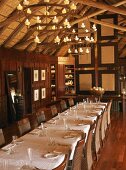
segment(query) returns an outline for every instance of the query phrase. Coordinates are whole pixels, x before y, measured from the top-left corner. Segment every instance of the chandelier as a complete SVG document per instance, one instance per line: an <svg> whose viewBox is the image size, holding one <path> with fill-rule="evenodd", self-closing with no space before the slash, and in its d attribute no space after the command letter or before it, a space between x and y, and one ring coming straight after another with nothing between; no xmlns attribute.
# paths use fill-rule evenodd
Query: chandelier
<svg viewBox="0 0 126 170"><path fill-rule="evenodd" d="M78 54L78 53L80 54L84 52L84 48L82 47L86 47L85 49L85 53L89 54L88 53L90 52L89 48L91 45L92 44L96 42L95 37L95 36L97 29L95 24L92 24L92 27L89 29L87 29L85 23L82 23L80 29L79 27L77 28L72 28L69 30L65 31L64 38L62 38L62 44L63 43L69 45L68 51L69 55L70 53L74 54ZM57 40L58 41L54 42L59 44L61 41L61 40L58 36L57 38Z"/></svg>
<svg viewBox="0 0 126 170"><path fill-rule="evenodd" d="M62 4L57 3L53 3L49 0L43 0L36 4L30 4L30 1L28 0L23 0L23 2L19 3L17 7L17 9L19 12L23 12L26 17L26 19L24 23L27 27L29 29L34 28L38 31L38 35L35 36L34 41L35 43L40 44L41 42L40 38L39 37L39 33L43 30L43 26L47 28L47 31L52 31L64 29L70 29L71 27L69 20L66 18L64 17L66 16L71 13L71 12L76 10L76 6L74 2L70 2L69 0L64 0ZM60 43L60 39L58 35L57 35L54 40L54 42L59 44ZM56 10L61 12L56 12L56 11L53 13L50 12L50 8L56 8ZM63 17L65 18L64 21L62 24L59 24L60 18ZM31 22L31 21L34 17L35 22L33 25ZM38 16L36 14L40 9L41 11ZM45 22L41 21L45 18Z"/></svg>

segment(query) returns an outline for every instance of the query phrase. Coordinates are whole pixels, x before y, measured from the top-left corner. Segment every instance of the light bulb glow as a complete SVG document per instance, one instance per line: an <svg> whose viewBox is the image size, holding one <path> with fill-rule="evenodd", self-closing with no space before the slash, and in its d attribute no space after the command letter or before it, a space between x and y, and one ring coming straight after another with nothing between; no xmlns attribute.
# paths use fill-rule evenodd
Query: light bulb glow
<svg viewBox="0 0 126 170"><path fill-rule="evenodd" d="M23 5L28 6L29 5L29 1L28 0L24 0L23 3Z"/></svg>
<svg viewBox="0 0 126 170"><path fill-rule="evenodd" d="M23 11L23 7L20 3L17 7L17 10L21 11L22 9Z"/></svg>

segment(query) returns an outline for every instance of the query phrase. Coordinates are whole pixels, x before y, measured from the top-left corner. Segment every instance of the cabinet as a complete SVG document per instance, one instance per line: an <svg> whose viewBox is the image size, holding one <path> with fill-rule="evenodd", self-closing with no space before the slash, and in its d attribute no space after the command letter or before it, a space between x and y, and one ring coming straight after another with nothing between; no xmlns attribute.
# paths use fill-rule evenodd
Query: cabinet
<svg viewBox="0 0 126 170"><path fill-rule="evenodd" d="M56 65L55 64L51 64L51 70L50 68L51 72L50 80L51 82L51 101L55 101L56 99L57 94L56 87Z"/></svg>
<svg viewBox="0 0 126 170"><path fill-rule="evenodd" d="M65 94L75 94L76 89L75 86L75 72L74 65L65 65Z"/></svg>

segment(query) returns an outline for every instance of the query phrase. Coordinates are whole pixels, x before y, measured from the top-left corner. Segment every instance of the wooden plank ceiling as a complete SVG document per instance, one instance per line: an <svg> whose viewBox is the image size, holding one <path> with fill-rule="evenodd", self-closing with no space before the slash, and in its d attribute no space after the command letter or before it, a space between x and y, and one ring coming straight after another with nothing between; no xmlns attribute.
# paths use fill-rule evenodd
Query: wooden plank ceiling
<svg viewBox="0 0 126 170"><path fill-rule="evenodd" d="M38 52L43 54L56 55L66 55L69 45L63 42L64 35L67 34L68 30L64 29L50 30L52 23L53 18L52 16L56 15L58 19L58 24L56 25L62 26L65 19L69 20L71 26L78 23L88 20L87 19L91 22L114 28L119 30L118 43L119 41L119 57L126 57L126 0L78 0L70 1L70 5L73 1L77 6L76 10L71 11L66 13L65 15L61 15L61 12L64 7L64 0L50 0L51 6L43 6L45 0L29 0L32 12L29 16L23 11L17 11L17 7L19 3L21 4L24 2L21 0L1 0L0 3L0 46L7 48L13 48L22 51L34 52ZM110 23L102 22L98 21L96 16L104 13L107 14L118 14L118 25L108 24ZM36 25L36 17L40 16L42 29L38 31ZM57 35L61 38L61 42L58 46L54 43L54 39ZM25 24L27 17L31 23L29 29ZM36 34L40 39L40 43L38 44L34 42ZM48 7L49 15L48 17L44 15L44 12ZM71 32L72 28L68 31ZM58 6L57 4L62 5Z"/></svg>

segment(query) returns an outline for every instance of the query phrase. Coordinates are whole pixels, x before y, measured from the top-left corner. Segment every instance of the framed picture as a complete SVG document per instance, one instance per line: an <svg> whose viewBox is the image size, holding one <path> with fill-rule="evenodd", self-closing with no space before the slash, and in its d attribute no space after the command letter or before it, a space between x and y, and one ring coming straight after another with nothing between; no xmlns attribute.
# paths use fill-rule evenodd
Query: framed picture
<svg viewBox="0 0 126 170"><path fill-rule="evenodd" d="M38 101L39 99L39 89L35 89L34 92L34 101Z"/></svg>
<svg viewBox="0 0 126 170"><path fill-rule="evenodd" d="M118 34L118 31L116 29L102 25L99 25L98 23L97 28L97 33L98 31L97 38L99 40L105 40L116 39ZM118 19L116 14L111 14L107 15L100 15L96 18L98 18L98 20L100 20L107 23L118 25Z"/></svg>
<svg viewBox="0 0 126 170"><path fill-rule="evenodd" d="M41 88L41 99L45 99L46 97L46 88Z"/></svg>
<svg viewBox="0 0 126 170"><path fill-rule="evenodd" d="M45 80L46 78L46 70L41 70L41 80Z"/></svg>
<svg viewBox="0 0 126 170"><path fill-rule="evenodd" d="M33 73L33 79L34 81L38 81L39 79L39 70L34 70Z"/></svg>
<svg viewBox="0 0 126 170"><path fill-rule="evenodd" d="M115 42L111 42L113 43L102 43L98 44L98 62L99 66L111 66L116 64L118 56L118 44Z"/></svg>
<svg viewBox="0 0 126 170"><path fill-rule="evenodd" d="M93 70L78 70L80 71L76 71L76 79L77 85L76 83L77 90L76 88L77 94L90 94L90 90L94 85L95 87L95 71Z"/></svg>
<svg viewBox="0 0 126 170"><path fill-rule="evenodd" d="M110 92L113 94L119 93L117 92L121 90L119 90L118 81L118 73L114 70L102 70L100 71L99 72L99 86L100 86L105 89L105 93L108 94L110 94Z"/></svg>
<svg viewBox="0 0 126 170"><path fill-rule="evenodd" d="M92 46L87 47L83 46L85 47L82 47L83 51L84 52L76 56L76 67L93 67L95 62L94 63L95 57L94 44L90 45ZM89 51L89 53L86 53L87 48Z"/></svg>

